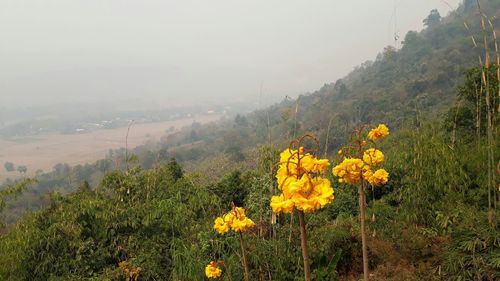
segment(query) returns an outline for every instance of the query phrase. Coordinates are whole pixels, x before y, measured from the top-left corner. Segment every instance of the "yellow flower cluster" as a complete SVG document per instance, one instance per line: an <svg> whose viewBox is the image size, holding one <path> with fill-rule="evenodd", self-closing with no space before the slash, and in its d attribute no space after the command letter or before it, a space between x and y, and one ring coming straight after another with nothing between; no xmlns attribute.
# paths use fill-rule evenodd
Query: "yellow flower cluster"
<svg viewBox="0 0 500 281"><path fill-rule="evenodd" d="M363 161L367 163L369 165L373 165L371 166L377 165L383 162L384 160L384 154L379 150L372 148L370 148L364 152L363 159Z"/></svg>
<svg viewBox="0 0 500 281"><path fill-rule="evenodd" d="M344 160L338 165L333 168L332 172L334 176L340 177L339 182L344 182L354 184L359 182L361 178L365 164L361 159L357 158L344 158Z"/></svg>
<svg viewBox="0 0 500 281"><path fill-rule="evenodd" d="M378 127L375 128L371 130L368 134L368 138L372 140L377 140L386 136L389 135L389 129L386 125L382 124L379 124Z"/></svg>
<svg viewBox="0 0 500 281"><path fill-rule="evenodd" d="M135 281L139 279L140 272L142 271L141 267L131 267L128 263L127 261L121 261L119 264L119 266L128 276L127 280Z"/></svg>
<svg viewBox="0 0 500 281"><path fill-rule="evenodd" d="M233 209L221 217L216 217L213 228L220 234L225 234L231 229L236 232L244 232L254 227L255 223L251 219L247 218L245 213L245 209L240 207L234 207Z"/></svg>
<svg viewBox="0 0 500 281"><path fill-rule="evenodd" d="M339 165L335 166L332 170L333 175L339 177L339 182L343 182L347 183L354 184L358 183L362 178L367 181L371 184L375 186L381 185L387 183L389 176L388 172L383 169L379 169L374 172L372 170L372 166L370 165L375 163L380 164L381 162L376 162L366 163L362 160L358 158L345 158ZM383 159L383 153L382 156Z"/></svg>
<svg viewBox="0 0 500 281"><path fill-rule="evenodd" d="M205 274L207 278L218 278L221 276L222 272L222 270L218 267L218 263L215 261L211 261L205 268Z"/></svg>
<svg viewBox="0 0 500 281"><path fill-rule="evenodd" d="M384 155L381 151L374 148L370 148L364 151L362 159L358 158L344 158L343 161L332 169L333 175L339 177L339 182L354 184L358 183L362 178L374 186L381 185L387 183L389 176L388 172L383 169L379 169L373 172L372 168L384 162ZM389 134L389 129L384 124L380 124L378 127L373 129L369 132L368 137L373 140L376 140Z"/></svg>
<svg viewBox="0 0 500 281"><path fill-rule="evenodd" d="M369 178L368 176L367 181L371 184L375 186L381 185L387 183L389 177L389 173L386 170L382 169L377 169Z"/></svg>
<svg viewBox="0 0 500 281"><path fill-rule="evenodd" d="M277 196L273 196L270 204L274 212L279 213L291 213L295 208L304 212L312 212L325 206L334 200L333 190L328 179L322 178L319 174L324 173L330 164L327 159L318 159L309 153L305 153L302 147L297 150L287 149L280 154L280 164L276 176L279 188L282 193Z"/></svg>

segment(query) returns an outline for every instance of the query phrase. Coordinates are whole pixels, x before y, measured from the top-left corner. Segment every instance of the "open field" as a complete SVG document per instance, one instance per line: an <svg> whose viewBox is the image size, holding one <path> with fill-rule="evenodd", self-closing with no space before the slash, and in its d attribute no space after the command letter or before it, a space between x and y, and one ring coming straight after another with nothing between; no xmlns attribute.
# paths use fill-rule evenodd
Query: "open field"
<svg viewBox="0 0 500 281"><path fill-rule="evenodd" d="M122 128L97 130L89 133L68 135L64 134L53 134L41 135L13 140L0 140L0 182L7 178L15 178L19 176L18 172L7 172L3 166L6 161L13 162L16 166L20 165L24 165L28 167L27 175L33 175L39 168L45 172L51 171L54 165L58 163L65 163L72 165L90 163L100 159L104 158L109 149L117 149L125 146L125 141L127 130L127 126ZM167 135L167 130L172 127L177 130L185 126L189 126L195 121L201 123L206 123L215 121L221 117L218 115L206 115L195 118L189 118L171 121L137 124L133 124L130 131L128 139L128 146L131 148L150 142L158 141L161 137Z"/></svg>

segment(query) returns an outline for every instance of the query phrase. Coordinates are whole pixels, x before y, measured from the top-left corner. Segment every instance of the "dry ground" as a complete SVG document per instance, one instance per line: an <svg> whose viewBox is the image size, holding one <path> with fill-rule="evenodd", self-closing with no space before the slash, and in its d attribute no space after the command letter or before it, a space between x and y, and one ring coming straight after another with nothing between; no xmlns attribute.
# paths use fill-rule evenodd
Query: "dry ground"
<svg viewBox="0 0 500 281"><path fill-rule="evenodd" d="M28 175L34 175L36 170L40 169L46 172L51 171L54 165L58 163L65 163L72 165L90 163L100 159L104 158L109 149L117 149L125 146L125 139L127 131L127 126L122 128L97 130L89 133L68 135L62 134L50 134L24 138L13 141L9 140L0 140L0 182L8 177L15 178L19 176L19 172L6 172L3 164L7 161L13 162L16 165L26 165L28 169ZM205 123L215 121L221 117L217 115L208 115L195 118L189 118L172 121L138 124L133 124L130 131L128 139L128 146L131 148L144 144L150 141L157 141L163 136L167 135L167 130L173 126L176 130L189 125L194 121L201 123Z"/></svg>

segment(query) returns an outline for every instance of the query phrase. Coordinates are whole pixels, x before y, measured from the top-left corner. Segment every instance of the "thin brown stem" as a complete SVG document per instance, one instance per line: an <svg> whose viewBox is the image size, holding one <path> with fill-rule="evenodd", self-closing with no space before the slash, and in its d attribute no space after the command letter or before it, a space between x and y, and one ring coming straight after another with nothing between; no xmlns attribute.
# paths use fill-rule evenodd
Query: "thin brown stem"
<svg viewBox="0 0 500 281"><path fill-rule="evenodd" d="M243 237L241 231L239 234L239 238L240 246L242 254L242 262L244 269L244 279L245 281L249 281L250 280L250 276L248 264L246 256L246 253L245 248L243 242Z"/></svg>
<svg viewBox="0 0 500 281"><path fill-rule="evenodd" d="M368 261L367 245L366 240L366 236L365 223L366 219L365 208L365 201L366 203L365 197L364 182L362 181L358 188L359 198L360 217L361 229L362 246L363 262L363 266L364 280L367 281L369 280Z"/></svg>
<svg viewBox="0 0 500 281"><path fill-rule="evenodd" d="M129 123L127 130L125 141L126 146L125 147L125 158L126 170L127 172L129 168L128 163L129 159L128 152L128 138L130 130L131 127L134 121L135 120L131 120Z"/></svg>
<svg viewBox="0 0 500 281"><path fill-rule="evenodd" d="M304 266L304 271L305 281L311 281L310 262L308 252L307 236L305 222L304 216L304 212L300 211L298 213L300 228L302 253Z"/></svg>
<svg viewBox="0 0 500 281"><path fill-rule="evenodd" d="M328 151L329 141L330 130L333 119L333 117L331 117L329 121L328 128L327 126L327 131L325 143L324 158L328 157L327 156Z"/></svg>

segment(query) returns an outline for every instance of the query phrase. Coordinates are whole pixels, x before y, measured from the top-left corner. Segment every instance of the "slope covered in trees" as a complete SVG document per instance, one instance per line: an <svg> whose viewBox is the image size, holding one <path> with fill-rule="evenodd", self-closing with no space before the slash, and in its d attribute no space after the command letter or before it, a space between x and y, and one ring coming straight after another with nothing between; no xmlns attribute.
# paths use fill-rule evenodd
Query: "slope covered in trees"
<svg viewBox="0 0 500 281"><path fill-rule="evenodd" d="M297 100L286 99L281 103L245 116L239 116L222 124L187 128L182 132L165 139L161 147L180 160L198 160L222 152L233 160L242 160L244 148L266 143L271 139L276 144L285 145L292 137L305 132L314 133L325 146L325 150L330 152L340 145L355 124L385 122L396 128L414 124L415 116L419 113L431 119L445 114L449 106L455 103L458 86L463 83L465 70L479 64L479 57L484 55L484 46L482 38L481 21L476 8L467 8L463 6L448 16L428 24L422 32L409 31L406 35L399 50L389 45L372 61L364 62L345 77L322 87L318 91L300 96ZM500 4L496 1L484 1L482 9L487 12L493 26L500 26L498 21ZM489 36L490 50L494 48L491 36ZM491 35L490 26L486 32Z"/></svg>
<svg viewBox="0 0 500 281"><path fill-rule="evenodd" d="M406 35L402 49L386 48L374 62L365 63L343 79L323 87L318 91L255 113L219 123L202 126L196 124L156 146L139 148L134 151L137 158L125 160L129 165L106 166L102 180L95 180L89 185L80 178L73 193L65 196L55 193L46 199L46 208L23 217L18 223L3 229L0 240L0 280L204 280L204 268L212 260L223 261L221 280L240 280L244 279L238 234L218 235L213 228L215 218L229 209L231 202L246 208L246 213L257 225L245 235L250 280L302 280L301 243L296 214L273 216L269 205L271 197L277 194L274 166L278 163L278 152L286 147L291 140L305 133L316 134L321 148L317 153L335 165L343 160L336 150L348 142L352 130L362 124L384 122L390 126L391 134L376 147L386 153L384 167L390 174L389 183L367 190L367 237L370 272L373 280L498 280L500 276L500 222L498 180L494 165L500 157L498 114L499 97L488 93L498 93L497 66L478 67L478 57L484 57L485 48L481 44L480 18L467 0L466 5L448 17L437 20L434 12L426 20L428 28L419 33L411 32ZM352 185L338 182L329 171L326 175L335 190L333 202L313 214L306 213L312 280L359 280L363 271L357 190ZM500 13L499 1L483 1L483 9L491 17ZM6 197L25 189L25 185L14 186L0 195L1 208ZM476 40L477 48L472 46L471 33ZM64 187L70 189L76 185L74 181ZM170 156L182 161L183 168L174 160Z"/></svg>

